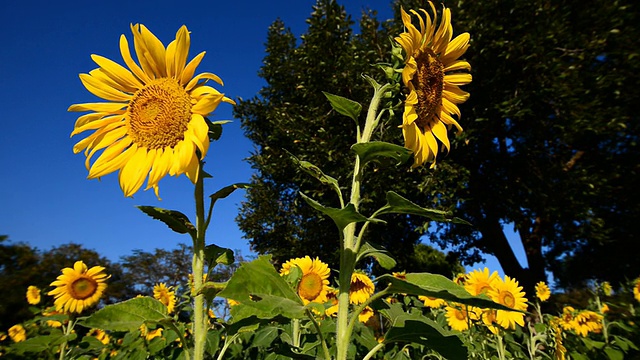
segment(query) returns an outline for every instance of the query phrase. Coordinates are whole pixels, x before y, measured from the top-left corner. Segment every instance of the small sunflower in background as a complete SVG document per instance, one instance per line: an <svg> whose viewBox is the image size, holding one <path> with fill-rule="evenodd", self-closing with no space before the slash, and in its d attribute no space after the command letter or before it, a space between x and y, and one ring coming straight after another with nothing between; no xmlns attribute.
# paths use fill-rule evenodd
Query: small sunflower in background
<svg viewBox="0 0 640 360"><path fill-rule="evenodd" d="M406 147L414 152L414 168L430 161L433 168L440 148L449 151L448 129L453 126L462 131L461 127L454 117L460 118L461 114L457 105L466 101L470 94L460 89L461 85L469 84L472 80L470 63L458 59L468 50L470 37L468 33L462 33L452 40L453 32L450 9L443 7L440 21L433 3L429 1L433 19L425 9L413 10L408 13L401 8L401 14L405 32L395 38L405 52L405 66L402 72L402 80L408 92L405 100L402 129ZM411 14L418 17L420 29L413 25Z"/></svg>
<svg viewBox="0 0 640 360"><path fill-rule="evenodd" d="M62 269L62 275L59 275L50 285L56 288L52 290L47 294L54 297L54 304L57 311L63 311L66 313L80 313L85 309L96 304L103 294L107 287L106 280L110 277L104 273L105 268L100 266L95 266L89 269L82 261L75 261L73 268L66 268Z"/></svg>
<svg viewBox="0 0 640 360"><path fill-rule="evenodd" d="M423 301L423 304L427 307L433 308L435 309L443 307L447 305L447 302L443 299L426 296L418 296L418 300Z"/></svg>
<svg viewBox="0 0 640 360"><path fill-rule="evenodd" d="M26 298L28 303L32 305L36 305L40 303L41 299L41 291L38 287L34 286L29 286L26 293Z"/></svg>
<svg viewBox="0 0 640 360"><path fill-rule="evenodd" d="M200 162L206 156L209 146L209 127L205 118L213 112L221 102L236 104L212 87L205 84L209 80L222 85L222 80L215 74L206 72L193 76L205 53L200 53L187 63L190 45L190 34L185 25L176 32L176 38L166 48L160 40L143 25L131 25L135 50L139 65L133 60L127 39L123 34L120 38L120 52L128 69L107 58L97 55L90 56L99 67L86 74L80 74L80 79L87 90L107 102L73 104L67 110L90 113L80 116L76 121L72 136L88 131L95 131L73 147L74 154L85 151L89 179L98 178L118 170L120 186L125 196L130 197L142 187L144 180L148 179L146 189L153 188L159 198L158 181L167 175L176 176L184 174L195 184L198 178ZM102 149L100 156L91 165L91 158Z"/></svg>
<svg viewBox="0 0 640 360"><path fill-rule="evenodd" d="M640 277L636 279L635 278L633 285L633 291L634 297L639 303L640 301Z"/></svg>
<svg viewBox="0 0 640 360"><path fill-rule="evenodd" d="M158 300L167 307L167 311L170 315L174 310L176 302L175 292L168 288L165 283L160 283L155 285L154 284L153 293L154 298Z"/></svg>
<svg viewBox="0 0 640 360"><path fill-rule="evenodd" d="M446 306L445 311L446 311L445 316L450 327L455 330L460 331L464 331L469 329L469 327L472 322L480 319L480 312L478 308L471 307L463 304L452 303Z"/></svg>
<svg viewBox="0 0 640 360"><path fill-rule="evenodd" d="M26 331L22 325L18 324L9 328L8 333L9 336L13 342L21 342L26 340Z"/></svg>
<svg viewBox="0 0 640 360"><path fill-rule="evenodd" d="M105 345L109 344L110 340L109 336L105 331L101 329L93 328L87 334L87 336L92 336Z"/></svg>
<svg viewBox="0 0 640 360"><path fill-rule="evenodd" d="M542 282L538 282L535 286L536 296L539 300L543 302L549 299L551 294L550 290L546 283L541 281Z"/></svg>
<svg viewBox="0 0 640 360"><path fill-rule="evenodd" d="M349 293L349 299L351 304L362 304L372 296L375 290L375 287L371 279L364 273L356 270L352 275Z"/></svg>
<svg viewBox="0 0 640 360"><path fill-rule="evenodd" d="M299 258L291 259L284 263L280 272L281 275L288 275L292 267L296 266L300 268L302 275L296 289L298 294L305 305L311 302L323 303L327 302L327 294L329 290L329 280L330 270L327 264L319 260L319 258L311 259L308 255L303 258Z"/></svg>
<svg viewBox="0 0 640 360"><path fill-rule="evenodd" d="M470 294L474 295L487 294L487 292L493 288L493 284L500 278L496 270L490 274L489 270L486 266L483 270L476 269L466 275L466 280L464 283L464 287Z"/></svg>
<svg viewBox="0 0 640 360"><path fill-rule="evenodd" d="M525 293L522 291L523 287L518 284L517 280L505 275L505 279L498 278L498 280L494 282L493 289L489 290L487 294L493 301L513 309L515 310L526 311L527 307ZM502 310L497 310L496 322L505 329L515 329L515 324L522 326L524 326L524 312Z"/></svg>

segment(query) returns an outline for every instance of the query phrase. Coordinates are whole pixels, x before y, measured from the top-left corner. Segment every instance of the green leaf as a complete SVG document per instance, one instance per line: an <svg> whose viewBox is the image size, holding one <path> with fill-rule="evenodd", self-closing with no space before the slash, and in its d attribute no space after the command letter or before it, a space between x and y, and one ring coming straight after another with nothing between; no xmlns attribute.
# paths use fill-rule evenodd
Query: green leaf
<svg viewBox="0 0 640 360"><path fill-rule="evenodd" d="M312 207L330 217L336 224L340 231L341 236L344 228L351 223L358 222L363 222L370 221L384 223L382 220L372 218L368 218L358 212L353 204L348 204L343 208L341 209L326 207L302 193L300 193L304 200Z"/></svg>
<svg viewBox="0 0 640 360"><path fill-rule="evenodd" d="M387 204L378 211L378 214L388 214L392 213L409 214L417 215L425 217L435 221L446 222L451 222L461 224L472 225L465 220L455 217L453 217L450 212L432 209L423 208L392 191L388 191L386 196L387 200Z"/></svg>
<svg viewBox="0 0 640 360"><path fill-rule="evenodd" d="M278 336L279 335L279 331L278 327L274 326L268 326L262 328L256 332L253 338L249 347L257 347L267 349Z"/></svg>
<svg viewBox="0 0 640 360"><path fill-rule="evenodd" d="M610 360L623 360L624 358L624 353L621 351L617 349L609 347L605 347L604 350L605 353L609 359Z"/></svg>
<svg viewBox="0 0 640 360"><path fill-rule="evenodd" d="M194 238L196 235L196 230L194 225L189 221L188 217L179 211L163 209L161 208L149 206L137 206L141 211L155 219L159 220L166 224L169 228L178 233L183 234L189 233Z"/></svg>
<svg viewBox="0 0 640 360"><path fill-rule="evenodd" d="M352 100L345 98L341 96L335 95L325 92L322 93L326 96L334 110L341 114L349 117L357 123L359 115L363 107L358 103Z"/></svg>
<svg viewBox="0 0 640 360"><path fill-rule="evenodd" d="M457 333L445 329L432 320L418 314L410 314L404 313L392 319L391 326L384 337L384 343L403 342L410 342L424 345L438 352L444 357L451 360L468 358L467 350Z"/></svg>
<svg viewBox="0 0 640 360"><path fill-rule="evenodd" d="M205 260L209 266L209 269L212 269L216 264L231 265L235 261L234 256L234 252L229 249L220 247L214 244L205 246L204 253Z"/></svg>
<svg viewBox="0 0 640 360"><path fill-rule="evenodd" d="M24 341L12 344L10 347L20 353L29 352L40 352L45 351L50 348L54 346L58 345L65 341L72 341L78 336L75 334L71 334L67 336L59 334L53 335L42 335L35 337L27 339Z"/></svg>
<svg viewBox="0 0 640 360"><path fill-rule="evenodd" d="M231 185L230 185L223 188L215 192L214 194L210 195L211 201L214 203L219 199L225 198L238 189L244 189L248 188L252 185L248 183L236 183Z"/></svg>
<svg viewBox="0 0 640 360"><path fill-rule="evenodd" d="M254 261L242 264L228 282L226 288L218 294L218 296L235 300L242 304L232 307L231 312L234 320L254 316L264 319L269 319L279 315L289 318L303 318L306 308L299 297L280 275L276 271L270 261L271 256L260 256Z"/></svg>
<svg viewBox="0 0 640 360"><path fill-rule="evenodd" d="M389 270L396 266L396 262L389 254L389 252L383 249L380 249L365 241L361 246L358 254L356 260L356 262L360 261L363 258L368 256L372 257L377 261L379 265L385 269Z"/></svg>
<svg viewBox="0 0 640 360"><path fill-rule="evenodd" d="M437 298L483 308L500 309L514 311L514 310L494 302L484 295L476 296L471 295L462 287L442 275L426 273L407 273L405 281L386 274L379 277L374 281L386 288L389 285L388 291L395 293L400 293L421 296L425 296Z"/></svg>
<svg viewBox="0 0 640 360"><path fill-rule="evenodd" d="M81 320L80 324L89 328L98 328L111 331L136 331L144 322L156 322L168 318L166 306L159 301L150 297L142 297L132 299L112 305L108 305L89 316Z"/></svg>
<svg viewBox="0 0 640 360"><path fill-rule="evenodd" d="M412 152L404 147L394 144L378 141L372 141L372 142L352 144L351 150L355 152L359 157L362 165L374 160L380 162L381 159L390 159L394 160L396 166L404 163L410 159Z"/></svg>
<svg viewBox="0 0 640 360"><path fill-rule="evenodd" d="M232 122L229 120L211 122L209 119L205 118L209 129L208 133L210 141L214 141L218 140L221 136L222 132L222 125Z"/></svg>
<svg viewBox="0 0 640 360"><path fill-rule="evenodd" d="M342 198L342 194L337 180L331 176L327 175L318 167L309 162L300 160L294 155L289 153L291 159L299 168L305 172L318 180L322 183L330 186L334 189L340 198Z"/></svg>

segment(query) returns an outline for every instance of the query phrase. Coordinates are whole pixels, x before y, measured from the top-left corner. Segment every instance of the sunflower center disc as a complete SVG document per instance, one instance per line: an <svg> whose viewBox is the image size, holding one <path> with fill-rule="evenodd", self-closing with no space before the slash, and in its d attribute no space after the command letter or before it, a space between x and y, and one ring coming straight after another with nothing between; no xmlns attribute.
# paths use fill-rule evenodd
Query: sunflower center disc
<svg viewBox="0 0 640 360"><path fill-rule="evenodd" d="M417 69L413 82L417 96L418 102L416 109L418 117L416 123L419 128L424 131L430 129L432 116L436 113L437 107L441 103L444 80L444 67L432 50L426 49L421 54L416 57Z"/></svg>
<svg viewBox="0 0 640 360"><path fill-rule="evenodd" d="M515 299L513 295L510 293L508 292L503 295L503 304L509 307L514 308L515 306Z"/></svg>
<svg viewBox="0 0 640 360"><path fill-rule="evenodd" d="M321 294L323 284L322 279L319 275L314 273L310 273L303 276L299 283L298 290L300 296L305 299L311 301L317 298Z"/></svg>
<svg viewBox="0 0 640 360"><path fill-rule="evenodd" d="M91 297L96 292L98 284L95 280L88 278L80 278L72 282L71 286L71 290L70 294L72 298L78 300L82 300Z"/></svg>
<svg viewBox="0 0 640 360"><path fill-rule="evenodd" d="M184 139L184 135L191 117L191 98L182 86L173 78L161 78L153 81L135 93L128 109L127 123L129 134L134 142L139 146L154 149L173 147Z"/></svg>
<svg viewBox="0 0 640 360"><path fill-rule="evenodd" d="M460 310L456 310L455 313L456 318L461 321L465 321L466 319L466 313L464 311Z"/></svg>

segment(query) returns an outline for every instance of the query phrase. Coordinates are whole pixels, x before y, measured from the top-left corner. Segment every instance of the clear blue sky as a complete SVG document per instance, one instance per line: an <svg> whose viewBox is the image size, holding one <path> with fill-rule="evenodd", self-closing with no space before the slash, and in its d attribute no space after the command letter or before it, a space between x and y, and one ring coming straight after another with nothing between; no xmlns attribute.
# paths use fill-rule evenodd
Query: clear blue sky
<svg viewBox="0 0 640 360"><path fill-rule="evenodd" d="M87 180L83 154L72 154L72 146L84 136L69 137L78 114L66 112L68 105L99 100L83 88L78 76L97 67L90 58L90 54L98 54L123 64L118 47L119 36L124 33L132 44L129 23L143 23L167 45L173 39L178 28L185 23L191 32L191 57L202 51L208 51L197 72L214 72L226 82L220 90L233 99L253 97L265 83L256 75L262 63L268 26L279 16L299 37L304 31L315 0L235 1L105 1L2 1L0 5L0 31L3 41L0 57L0 166L0 234L7 234L13 242L24 242L43 250L70 242L79 243L113 260L130 254L135 249L151 251L155 248L173 249L178 242L190 243L188 236L173 233L163 224L148 217L136 209L134 205L150 205L181 211L193 219L193 186L186 177L166 177L159 183L162 201L158 201L152 191L138 192L133 199L124 197L119 187L116 174L105 176L100 180ZM225 125L222 139L212 144L208 154L206 170L215 177L204 184L210 194L227 184L249 181L252 171L245 160L254 146L244 137L239 121L231 118L231 105L222 104L210 119L215 120L231 119L235 122ZM250 254L249 247L234 220L244 193L238 190L234 195L217 203L207 241ZM377 10L381 20L391 17L390 0L344 0L348 12L356 19L365 7ZM491 269L500 269L495 262L489 262Z"/></svg>

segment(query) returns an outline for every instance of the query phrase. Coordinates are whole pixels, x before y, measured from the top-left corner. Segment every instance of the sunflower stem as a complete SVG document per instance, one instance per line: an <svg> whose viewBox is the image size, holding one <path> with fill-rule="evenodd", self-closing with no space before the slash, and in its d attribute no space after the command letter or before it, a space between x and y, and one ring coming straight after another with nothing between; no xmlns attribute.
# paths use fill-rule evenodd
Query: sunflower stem
<svg viewBox="0 0 640 360"><path fill-rule="evenodd" d="M338 310L336 327L337 345L337 360L345 360L347 357L347 350L351 340L352 327L349 326L349 294L351 277L355 268L356 257L360 246L360 239L355 237L356 226L355 222L346 226L343 231L340 261L338 304ZM377 115L380 101L384 94L391 85L387 84L382 86L374 85L374 93L369 106L365 123L362 133L357 139L357 143L364 143L369 142L374 129L379 121ZM351 190L350 202L357 210L361 197L360 188L363 177L362 170L363 170L359 155L355 157L354 169Z"/></svg>
<svg viewBox="0 0 640 360"><path fill-rule="evenodd" d="M201 289L203 280L204 264L204 253L206 225L204 205L204 185L203 162L201 161L199 165L198 176L195 186L196 222L197 235L194 241L194 250L192 266L194 281L194 289ZM204 300L204 294L198 293L194 295L194 317L193 330L195 342L194 345L194 360L200 360L204 359L204 351L206 340L206 335Z"/></svg>
<svg viewBox="0 0 640 360"><path fill-rule="evenodd" d="M71 315L70 313L68 322L64 332L65 338L70 335L75 325L75 320L72 313ZM66 355L66 348L68 341L65 339L65 340L60 346L60 351L59 360L64 360Z"/></svg>

